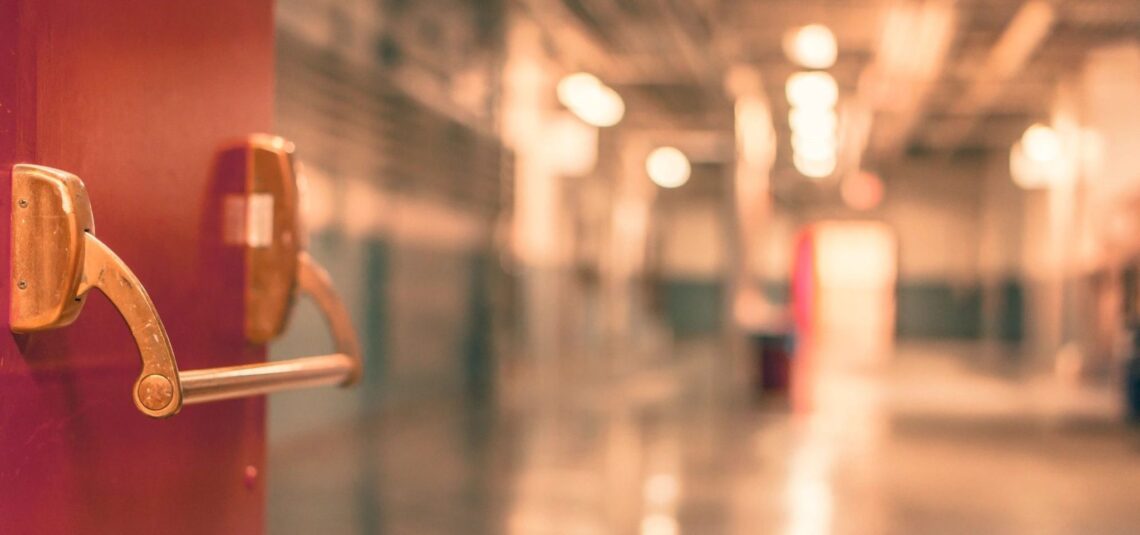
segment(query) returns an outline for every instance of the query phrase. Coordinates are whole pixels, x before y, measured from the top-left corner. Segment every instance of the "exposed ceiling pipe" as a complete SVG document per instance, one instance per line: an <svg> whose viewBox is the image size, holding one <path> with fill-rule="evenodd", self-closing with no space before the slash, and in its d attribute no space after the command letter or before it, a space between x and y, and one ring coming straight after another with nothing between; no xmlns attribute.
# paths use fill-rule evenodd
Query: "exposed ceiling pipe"
<svg viewBox="0 0 1140 535"><path fill-rule="evenodd" d="M572 13L567 9L561 0L521 0L520 5L527 13L556 43L557 52L564 64L588 66L596 72L605 74L607 78L622 70L621 63L598 42L588 28Z"/></svg>
<svg viewBox="0 0 1140 535"><path fill-rule="evenodd" d="M1044 0L1029 0L1022 5L991 50L984 65L978 73L969 89L952 107L950 111L958 120L946 123L935 139L937 145L949 148L957 148L970 136L981 118L1002 94L1008 82L1024 69L1029 60L1049 36L1056 21L1056 9L1051 2Z"/></svg>
<svg viewBox="0 0 1140 535"><path fill-rule="evenodd" d="M678 58L669 58L669 61L678 60L684 62L695 81L707 94L717 94L720 74L726 69L720 63L720 58L715 54L711 54L708 48L709 43L698 43L681 18L687 16L702 16L698 13L690 13L683 15L678 12L677 4L668 0L657 0L658 9L662 15L664 23L664 31L668 32L680 54Z"/></svg>
<svg viewBox="0 0 1140 535"><path fill-rule="evenodd" d="M881 159L888 159L901 153L916 125L920 122L929 93L940 75L947 53L954 38L957 24L957 13L951 0L903 0L892 3L887 12L875 60L861 78L858 99L873 111L875 126L870 135L869 147L873 155Z"/></svg>

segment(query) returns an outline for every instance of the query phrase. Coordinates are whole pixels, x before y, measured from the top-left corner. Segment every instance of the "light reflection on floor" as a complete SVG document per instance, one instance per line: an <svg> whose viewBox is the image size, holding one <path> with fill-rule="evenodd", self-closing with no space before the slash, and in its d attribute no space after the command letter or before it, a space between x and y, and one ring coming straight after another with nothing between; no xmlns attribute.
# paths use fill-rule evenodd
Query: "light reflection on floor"
<svg viewBox="0 0 1140 535"><path fill-rule="evenodd" d="M447 399L394 407L366 419L360 427L339 429L321 437L275 445L271 453L270 531L276 533L493 534L737 534L1028 533L1039 534L1136 533L1140 528L1140 434L1118 424L1113 391L1060 385L1048 376L1010 374L986 364L1001 360L971 346L929 345L902 347L884 370L819 366L813 385L813 411L793 416L784 404L770 400L759 403L738 394L724 374L715 344L688 347L655 370L604 380L586 374L573 380L551 381L497 409Z"/></svg>

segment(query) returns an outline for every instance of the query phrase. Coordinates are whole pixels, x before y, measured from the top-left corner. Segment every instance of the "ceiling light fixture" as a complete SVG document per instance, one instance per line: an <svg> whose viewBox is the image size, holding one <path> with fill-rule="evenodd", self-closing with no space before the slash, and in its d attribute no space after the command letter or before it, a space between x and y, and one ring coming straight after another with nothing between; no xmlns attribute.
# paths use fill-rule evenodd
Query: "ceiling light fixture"
<svg viewBox="0 0 1140 535"><path fill-rule="evenodd" d="M1033 161L1042 163L1054 161L1061 157L1062 144L1058 133L1051 127L1038 123L1029 127L1024 133L1021 139L1021 143L1026 157Z"/></svg>
<svg viewBox="0 0 1140 535"><path fill-rule="evenodd" d="M624 101L616 91L603 83L595 76L588 73L580 72L566 76L559 81L556 89L557 99L580 119L588 124L598 127L608 127L616 125L623 118L625 111Z"/></svg>
<svg viewBox="0 0 1140 535"><path fill-rule="evenodd" d="M789 32L784 42L785 52L792 61L803 67L811 69L826 69L832 67L836 62L838 51L836 39L833 33L828 27L821 24L810 24Z"/></svg>
<svg viewBox="0 0 1140 535"><path fill-rule="evenodd" d="M833 138L804 138L797 136L793 136L792 141L792 145L794 153L808 160L820 160L833 159L837 153L837 141Z"/></svg>
<svg viewBox="0 0 1140 535"><path fill-rule="evenodd" d="M646 170L651 180L660 187L669 188L676 188L682 186L689 180L691 173L691 165L687 157L679 149L667 146L657 148L650 153L646 161Z"/></svg>
<svg viewBox="0 0 1140 535"><path fill-rule="evenodd" d="M793 163L797 171L809 178L818 179L826 178L835 172L837 165L837 158L833 155L820 159L813 159L801 153L797 152L793 156Z"/></svg>
<svg viewBox="0 0 1140 535"><path fill-rule="evenodd" d="M833 108L837 104L838 98L838 86L835 80L829 73L820 71L805 71L795 73L786 81L786 96L791 106L798 108L821 109Z"/></svg>
<svg viewBox="0 0 1140 535"><path fill-rule="evenodd" d="M795 134L806 137L834 136L838 121L836 111L832 108L815 109L811 108L793 108L789 114L789 126Z"/></svg>

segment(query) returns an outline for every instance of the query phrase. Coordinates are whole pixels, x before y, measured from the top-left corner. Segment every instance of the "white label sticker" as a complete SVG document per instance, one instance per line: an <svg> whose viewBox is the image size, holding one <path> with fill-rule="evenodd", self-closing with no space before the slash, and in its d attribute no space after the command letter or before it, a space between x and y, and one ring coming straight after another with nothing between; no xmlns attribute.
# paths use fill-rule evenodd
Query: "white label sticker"
<svg viewBox="0 0 1140 535"><path fill-rule="evenodd" d="M225 244L229 245L246 246L246 221L247 217L246 202L246 197L242 195L231 194L226 196L223 203L223 239Z"/></svg>
<svg viewBox="0 0 1140 535"><path fill-rule="evenodd" d="M251 247L267 247L272 245L273 239L274 202L272 195L265 193L257 193L249 196L247 207L246 232L246 244Z"/></svg>

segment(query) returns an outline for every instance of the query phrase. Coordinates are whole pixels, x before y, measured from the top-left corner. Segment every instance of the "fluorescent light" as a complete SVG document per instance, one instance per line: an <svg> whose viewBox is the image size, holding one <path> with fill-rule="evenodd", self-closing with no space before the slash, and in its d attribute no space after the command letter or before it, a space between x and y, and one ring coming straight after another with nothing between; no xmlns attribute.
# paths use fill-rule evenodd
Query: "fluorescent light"
<svg viewBox="0 0 1140 535"><path fill-rule="evenodd" d="M579 103L586 99L594 92L603 85L599 79L591 74L583 72L573 73L562 78L557 85L556 91L559 102L568 108L573 108Z"/></svg>
<svg viewBox="0 0 1140 535"><path fill-rule="evenodd" d="M813 69L827 69L834 65L837 58L838 51L835 37L831 30L822 24L811 24L797 29L789 34L785 41L785 51L790 59L803 67Z"/></svg>
<svg viewBox="0 0 1140 535"><path fill-rule="evenodd" d="M1036 162L1051 162L1060 158L1062 149L1060 138L1055 130L1048 126L1039 123L1031 126L1024 132L1021 142L1026 157Z"/></svg>
<svg viewBox="0 0 1140 535"><path fill-rule="evenodd" d="M795 134L792 138L792 146L795 154L800 155L807 159L814 160L822 160L834 158L837 152L837 142L833 134L829 136L813 137L806 137Z"/></svg>
<svg viewBox="0 0 1140 535"><path fill-rule="evenodd" d="M590 73L579 72L567 76L560 80L556 89L558 100L583 121L593 126L600 127L607 127L616 125L624 116L625 108L624 101L617 92L603 83L596 77Z"/></svg>
<svg viewBox="0 0 1140 535"><path fill-rule="evenodd" d="M797 108L792 109L789 114L789 124L793 133L807 137L820 137L824 135L834 136L838 123L836 111L832 108Z"/></svg>
<svg viewBox="0 0 1140 535"><path fill-rule="evenodd" d="M793 163L795 167L800 173L809 178L824 178L830 176L835 170L837 166L837 158L833 155L827 158L817 159L810 158L801 153L796 152L793 156Z"/></svg>
<svg viewBox="0 0 1140 535"><path fill-rule="evenodd" d="M806 71L793 74L786 83L786 96L790 104L797 108L820 109L833 108L838 102L838 87L836 81L830 74L820 71Z"/></svg>
<svg viewBox="0 0 1140 535"><path fill-rule="evenodd" d="M651 180L659 186L666 188L678 188L687 182L691 174L691 165L687 157L679 150L673 147L659 147L651 152L646 161L646 170Z"/></svg>

